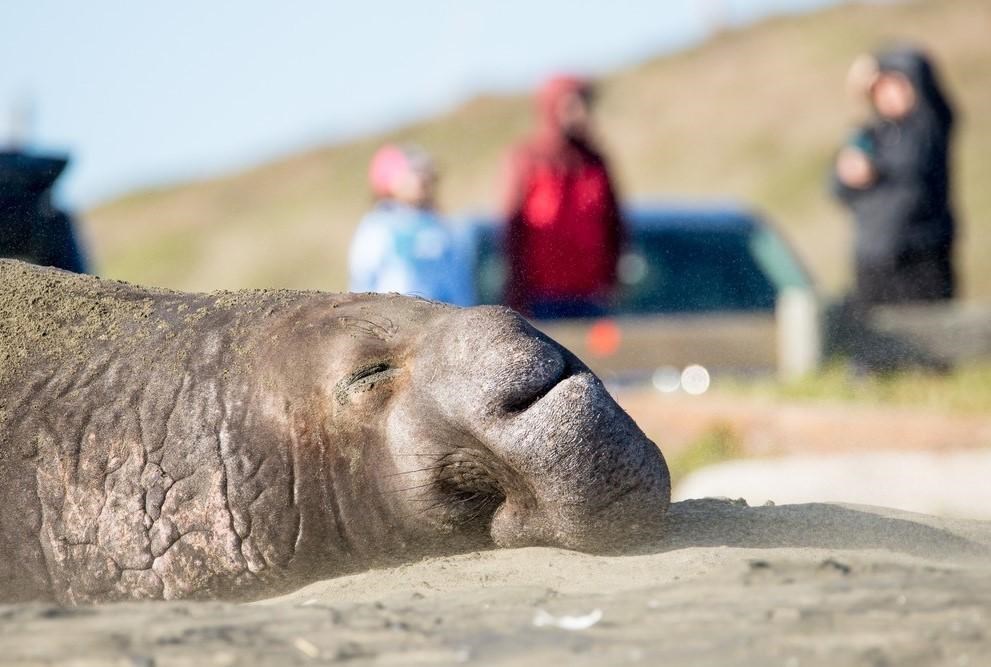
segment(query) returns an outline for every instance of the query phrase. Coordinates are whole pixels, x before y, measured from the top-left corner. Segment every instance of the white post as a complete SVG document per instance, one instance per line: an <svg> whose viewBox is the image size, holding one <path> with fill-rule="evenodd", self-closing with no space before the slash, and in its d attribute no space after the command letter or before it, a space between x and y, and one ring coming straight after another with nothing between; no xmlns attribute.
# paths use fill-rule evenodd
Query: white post
<svg viewBox="0 0 991 667"><path fill-rule="evenodd" d="M776 308L777 351L778 375L782 380L791 381L813 372L819 368L822 356L822 333L818 299L812 290L790 287L779 292Z"/></svg>

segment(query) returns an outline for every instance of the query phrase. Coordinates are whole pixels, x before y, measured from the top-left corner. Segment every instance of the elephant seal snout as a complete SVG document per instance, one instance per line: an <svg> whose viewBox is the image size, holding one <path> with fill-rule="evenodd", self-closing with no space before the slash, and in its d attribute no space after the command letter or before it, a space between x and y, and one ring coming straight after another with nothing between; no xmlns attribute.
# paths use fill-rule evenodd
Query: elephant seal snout
<svg viewBox="0 0 991 667"><path fill-rule="evenodd" d="M243 600L283 592L320 578L431 555L498 546L551 545L590 551L611 551L658 536L671 491L663 457L579 360L506 308L459 309L407 297L277 291L189 294L136 287L0 260L0 595L5 601L45 599L76 603L132 598L220 597Z"/></svg>
<svg viewBox="0 0 991 667"><path fill-rule="evenodd" d="M498 546L550 545L591 551L616 550L630 543L657 537L670 494L668 470L658 449L617 405L597 378L576 357L506 308L486 307L451 312L443 326L442 343L423 352L433 360L423 367L449 381L432 383L426 374L422 383L433 391L432 409L440 409L443 422L458 426L471 437L461 439L462 449L473 446L476 464L490 466L486 481L496 480L497 492L478 490L479 497L467 502L483 506L485 516L492 511L489 535ZM462 483L457 492L470 495L477 490ZM469 376L462 369L472 368Z"/></svg>

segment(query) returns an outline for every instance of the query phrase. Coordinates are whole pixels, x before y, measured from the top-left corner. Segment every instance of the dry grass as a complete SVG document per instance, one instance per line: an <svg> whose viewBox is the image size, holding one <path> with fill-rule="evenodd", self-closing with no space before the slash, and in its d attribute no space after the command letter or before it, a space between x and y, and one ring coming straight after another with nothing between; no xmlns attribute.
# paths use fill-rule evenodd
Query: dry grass
<svg viewBox="0 0 991 667"><path fill-rule="evenodd" d="M766 212L790 236L827 291L838 292L848 281L849 225L843 212L832 204L823 188L830 156L856 118L856 107L843 93L843 81L847 65L856 53L898 36L926 43L942 64L950 87L964 113L956 157L959 211L965 228L961 257L966 296L991 299L991 273L981 271L982 254L991 243L991 135L991 49L987 49L987 28L991 23L991 4L984 0L931 0L922 2L850 5L807 16L774 20L747 30L723 34L698 48L614 74L603 81L602 130L624 193L639 198L659 195L737 197ZM263 286L344 289L347 242L368 201L363 175L371 151L384 139L414 140L436 153L445 169L443 200L448 211L491 207L495 199L503 150L528 127L529 103L522 97L479 98L448 114L387 135L318 150L224 178L130 196L89 211L86 228L102 275L182 289Z"/></svg>
<svg viewBox="0 0 991 667"><path fill-rule="evenodd" d="M900 406L956 415L991 415L991 365L984 363L970 363L944 375L921 371L906 371L884 375L858 376L845 363L837 362L814 374L791 383L781 383L772 378L742 380L735 378L723 378L718 385L720 391L731 396L744 396L752 398L769 398L782 401L845 402L862 406Z"/></svg>
<svg viewBox="0 0 991 667"><path fill-rule="evenodd" d="M672 485L676 485L696 470L726 461L745 457L746 453L740 438L730 423L716 422L710 426L699 436L682 447L676 449L667 459Z"/></svg>

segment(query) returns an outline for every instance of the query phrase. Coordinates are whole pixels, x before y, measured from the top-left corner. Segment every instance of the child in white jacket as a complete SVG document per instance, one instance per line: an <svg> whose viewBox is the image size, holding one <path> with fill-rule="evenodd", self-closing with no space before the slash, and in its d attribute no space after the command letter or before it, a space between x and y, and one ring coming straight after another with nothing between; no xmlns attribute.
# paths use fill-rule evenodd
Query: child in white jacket
<svg viewBox="0 0 991 667"><path fill-rule="evenodd" d="M369 174L372 188L378 200L374 208L362 220L352 241L349 254L350 291L360 292L396 292L463 306L473 305L474 295L469 267L456 242L454 234L433 208L437 177L432 159L423 151L414 147L398 147L389 145L380 149L373 158Z"/></svg>

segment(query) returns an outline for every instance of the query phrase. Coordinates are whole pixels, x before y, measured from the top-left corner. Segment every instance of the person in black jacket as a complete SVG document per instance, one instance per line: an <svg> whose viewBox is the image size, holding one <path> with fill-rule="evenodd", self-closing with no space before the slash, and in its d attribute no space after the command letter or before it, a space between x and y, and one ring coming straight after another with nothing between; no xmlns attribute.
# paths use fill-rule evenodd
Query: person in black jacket
<svg viewBox="0 0 991 667"><path fill-rule="evenodd" d="M950 202L950 177L949 154L954 115L929 58L916 47L900 47L859 59L851 70L851 83L867 93L874 110L874 118L858 131L838 154L834 171L834 192L852 212L856 221L855 262L856 284L853 297L858 306L952 299L955 289L952 255L956 224Z"/></svg>
<svg viewBox="0 0 991 667"><path fill-rule="evenodd" d="M52 201L52 187L68 164L67 158L35 155L16 150L0 152L0 257L14 258L45 266L51 266L79 273L86 272L87 268L84 255L77 240L72 219L67 213L55 207Z"/></svg>

